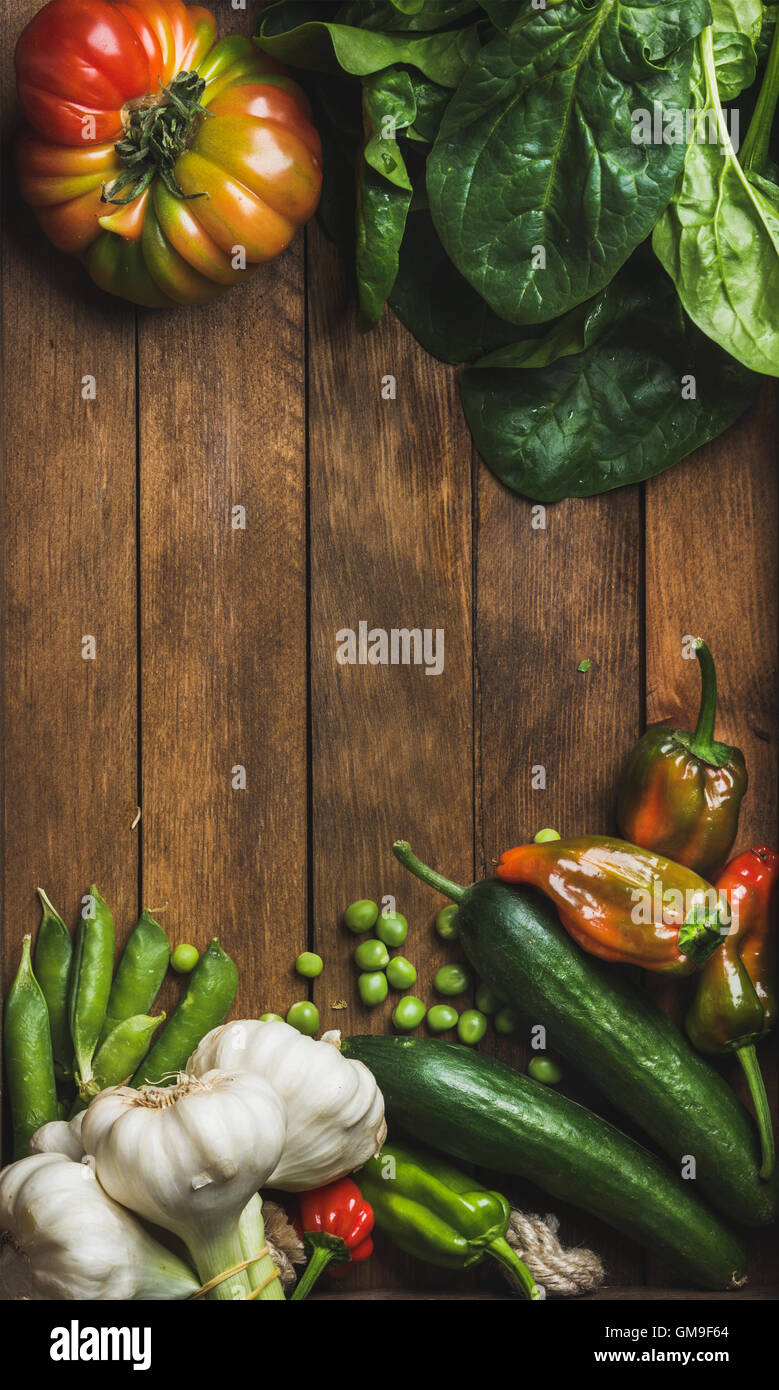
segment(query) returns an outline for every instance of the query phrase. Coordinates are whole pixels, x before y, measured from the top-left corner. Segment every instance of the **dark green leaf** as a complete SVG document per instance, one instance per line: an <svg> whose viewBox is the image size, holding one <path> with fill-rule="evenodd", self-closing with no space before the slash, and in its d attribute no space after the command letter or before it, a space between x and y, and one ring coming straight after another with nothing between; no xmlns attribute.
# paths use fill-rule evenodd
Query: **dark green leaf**
<svg viewBox="0 0 779 1390"><path fill-rule="evenodd" d="M452 363L471 361L514 339L517 332L516 326L500 319L452 265L437 236L429 212L422 210L410 212L401 251L399 271L389 302L395 313L427 351L441 360Z"/></svg>
<svg viewBox="0 0 779 1390"><path fill-rule="evenodd" d="M641 0L631 5L603 0L597 5L566 3L534 13L512 39L497 37L477 55L448 106L428 162L428 189L432 214L443 244L458 268L501 317L523 323L550 320L600 290L649 232L669 199L684 160L684 145L642 140L635 113L642 111L682 119L689 102L692 45L688 41L709 19L708 0Z"/></svg>
<svg viewBox="0 0 779 1390"><path fill-rule="evenodd" d="M271 10L262 15L257 39L258 47L284 63L318 71L364 77L399 64L408 64L439 85L452 88L457 86L480 45L478 26L420 36L375 33L353 26L315 21L304 22L292 29L277 33L278 15Z"/></svg>
<svg viewBox="0 0 779 1390"><path fill-rule="evenodd" d="M483 460L507 486L538 501L553 502L567 496L589 496L656 475L726 429L755 398L761 378L743 369L696 329L682 312L670 281L655 270L643 250L584 314L576 309L550 332L557 340L556 354L543 366L515 368L476 365L463 372L462 393L466 417ZM517 362L549 358L536 343L516 345Z"/></svg>
<svg viewBox="0 0 779 1390"><path fill-rule="evenodd" d="M410 75L402 69L391 69L365 79L363 86L363 110L366 142L358 168L356 242L356 267L359 305L358 324L364 332L380 320L384 305L397 277L399 252L411 199L412 187L395 135L396 131L409 126L417 113Z"/></svg>
<svg viewBox="0 0 779 1390"><path fill-rule="evenodd" d="M428 32L455 25L468 16L476 16L479 9L478 0L413 0L413 4L401 6L390 0L353 0L353 3L343 5L336 16L339 23L355 25L368 30L389 32L401 30L411 32Z"/></svg>

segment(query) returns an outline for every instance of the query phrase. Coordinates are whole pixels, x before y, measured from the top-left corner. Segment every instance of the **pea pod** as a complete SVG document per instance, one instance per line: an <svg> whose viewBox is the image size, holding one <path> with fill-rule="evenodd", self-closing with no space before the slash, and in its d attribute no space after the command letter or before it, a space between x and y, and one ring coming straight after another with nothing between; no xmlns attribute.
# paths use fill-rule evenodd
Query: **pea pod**
<svg viewBox="0 0 779 1390"><path fill-rule="evenodd" d="M86 916L82 915L77 934L72 972L69 1005L70 1029L76 1063L77 1083L80 1087L93 1080L92 1062L104 1022L111 986L115 939L114 919L105 901L93 884L89 896L91 912Z"/></svg>
<svg viewBox="0 0 779 1390"><path fill-rule="evenodd" d="M55 1072L62 1080L71 1076L72 1052L68 1014L68 993L73 951L71 935L65 923L52 904L43 889L37 891L42 905L42 916L36 939L34 962L35 974L47 1005L51 1035Z"/></svg>
<svg viewBox="0 0 779 1390"><path fill-rule="evenodd" d="M100 1039L102 1044L121 1021L141 1015L148 1015L158 994L168 967L170 956L170 946L167 933L148 911L144 910L128 939L121 957L111 989Z"/></svg>
<svg viewBox="0 0 779 1390"><path fill-rule="evenodd" d="M6 1002L3 1033L6 1071L12 1118L14 1160L26 1156L30 1138L40 1126L59 1118L49 1017L45 998L33 972L30 947L31 937L27 934L23 939L21 963Z"/></svg>
<svg viewBox="0 0 779 1390"><path fill-rule="evenodd" d="M138 1015L121 1020L99 1047L94 1058L94 1080L83 1087L73 1106L72 1115L87 1107L91 1098L100 1091L109 1087L127 1083L140 1065L147 1054L153 1034L166 1017L163 1012L156 1016Z"/></svg>
<svg viewBox="0 0 779 1390"><path fill-rule="evenodd" d="M223 951L217 939L213 939L190 977L187 989L162 1033L134 1075L130 1084L135 1087L146 1084L165 1085L171 1083L179 1072L185 1070L188 1059L205 1035L224 1021L237 991L238 973L234 961Z"/></svg>

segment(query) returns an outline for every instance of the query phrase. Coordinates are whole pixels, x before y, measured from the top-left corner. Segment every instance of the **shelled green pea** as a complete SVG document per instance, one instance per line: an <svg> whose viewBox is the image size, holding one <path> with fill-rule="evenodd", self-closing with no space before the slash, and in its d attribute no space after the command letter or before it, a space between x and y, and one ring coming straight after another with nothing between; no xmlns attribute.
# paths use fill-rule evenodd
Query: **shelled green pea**
<svg viewBox="0 0 779 1390"><path fill-rule="evenodd" d="M439 1033L450 1030L456 1026L459 1016L457 1011L453 1006L442 1004L436 1004L429 1010L426 1019L427 1025L432 1032Z"/></svg>
<svg viewBox="0 0 779 1390"><path fill-rule="evenodd" d="M387 997L389 989L387 977L382 971L360 973L358 980L358 991L364 1004L371 1007L375 1006L383 1002Z"/></svg>
<svg viewBox="0 0 779 1390"><path fill-rule="evenodd" d="M456 905L450 905L440 911L437 915L435 921L435 929L440 938L444 940L456 940L460 932L457 925L457 915L458 909Z"/></svg>
<svg viewBox="0 0 779 1390"><path fill-rule="evenodd" d="M556 1085L561 1081L562 1077L561 1069L553 1059L545 1055L532 1058L528 1065L528 1073L535 1081L548 1085Z"/></svg>
<svg viewBox="0 0 779 1390"><path fill-rule="evenodd" d="M296 959L295 966L296 972L303 977L312 979L318 977L322 972L324 963L320 955L310 951L306 951L299 954Z"/></svg>
<svg viewBox="0 0 779 1390"><path fill-rule="evenodd" d="M378 918L375 929L377 937L389 947L395 948L401 946L406 939L408 931L407 919L401 913L393 913L386 916L382 915Z"/></svg>
<svg viewBox="0 0 779 1390"><path fill-rule="evenodd" d="M518 1024L518 1020L516 1014L509 1008L503 1008L496 1013L493 1021L496 1032L507 1037L516 1031Z"/></svg>
<svg viewBox="0 0 779 1390"><path fill-rule="evenodd" d="M386 978L394 989L407 989L417 982L417 971L413 964L404 956L397 956L390 960L386 968Z"/></svg>
<svg viewBox="0 0 779 1390"><path fill-rule="evenodd" d="M458 1037L463 1044L474 1046L484 1038L487 1027L487 1016L478 1009L467 1009L460 1015L457 1026Z"/></svg>
<svg viewBox="0 0 779 1390"><path fill-rule="evenodd" d="M373 900L357 900L349 905L344 914L344 923L349 930L356 934L361 934L370 930L376 923L379 913L378 905Z"/></svg>
<svg viewBox="0 0 779 1390"><path fill-rule="evenodd" d="M392 1021L396 1029L400 1031L411 1031L420 1025L426 1015L426 1004L417 997L408 995L399 1000L392 1013Z"/></svg>
<svg viewBox="0 0 779 1390"><path fill-rule="evenodd" d="M316 1006L311 1001L302 1000L294 1003L287 1012L286 1022L305 1036L314 1036L319 1028L319 1012Z"/></svg>
<svg viewBox="0 0 779 1390"><path fill-rule="evenodd" d="M447 996L457 996L467 991L471 984L471 977L467 967L458 963L454 963L443 966L439 969L434 978L433 984L436 991Z"/></svg>
<svg viewBox="0 0 779 1390"><path fill-rule="evenodd" d="M371 972L385 969L390 959L386 944L377 938L370 938L357 946L354 952L354 960L360 970Z"/></svg>

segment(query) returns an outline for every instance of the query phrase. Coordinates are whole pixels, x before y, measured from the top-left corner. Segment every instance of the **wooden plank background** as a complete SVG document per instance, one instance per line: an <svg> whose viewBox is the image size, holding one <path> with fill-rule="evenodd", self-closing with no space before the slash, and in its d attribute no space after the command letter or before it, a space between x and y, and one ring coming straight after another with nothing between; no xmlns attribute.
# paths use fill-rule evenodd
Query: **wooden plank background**
<svg viewBox="0 0 779 1390"><path fill-rule="evenodd" d="M393 894L412 925L406 950L420 969L419 991L430 998L433 973L450 955L431 930L437 900L396 866L389 845L401 835L455 879L486 873L500 850L551 824L567 834L612 828L615 775L645 721L691 719L697 703L697 668L680 660L684 633L706 634L720 663L720 736L742 746L752 775L738 843L776 842L777 499L775 402L771 390L727 436L647 486L548 508L543 530L532 527L530 504L504 490L474 456L458 403L456 373L428 358L389 313L372 336L358 336L339 258L316 226L240 290L202 309L143 312L93 291L79 266L53 253L18 200L7 167L2 269L4 372L3 632L5 677L2 719L4 993L15 969L22 935L37 925L35 886L43 884L71 924L93 878L113 905L124 938L141 903L159 911L174 940L220 938L241 967L238 1012L284 1011L302 991L291 962L308 943L323 953L327 969L313 989L324 1027L385 1029L391 1007L363 1009L340 913L353 897ZM341 667L335 662L336 631L359 625L445 629L445 674L429 678L422 667ZM605 1227L562 1210L564 1239L591 1242L606 1260L611 1286L669 1285L674 1280ZM465 1293L475 1281L413 1267L384 1250L371 1266L352 1272L342 1289L414 1287ZM22 0L3 16L4 133L14 127L12 44L39 0ZM754 1238L753 1284L778 1276L767 1238ZM523 1066L528 1054L519 1040L489 1047ZM223 0L215 6L226 29L246 22ZM593 1090L569 1075L566 1090L591 1101ZM545 766L546 789L533 791L530 768ZM81 399L83 376L96 377L96 400ZM246 530L232 529L233 506L246 507ZM383 399L381 379L395 376L396 399ZM515 1197L538 1208L542 1195L516 1188ZM95 637L95 661L82 659L83 637ZM235 766L246 768L246 789L232 789ZM682 1003L665 988L662 1002L678 1015Z"/></svg>

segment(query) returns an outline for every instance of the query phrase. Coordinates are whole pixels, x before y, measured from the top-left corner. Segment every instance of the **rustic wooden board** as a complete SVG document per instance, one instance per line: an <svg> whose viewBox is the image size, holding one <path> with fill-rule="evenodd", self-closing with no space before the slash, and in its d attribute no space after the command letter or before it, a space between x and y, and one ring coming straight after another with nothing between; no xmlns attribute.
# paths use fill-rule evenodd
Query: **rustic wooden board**
<svg viewBox="0 0 779 1390"><path fill-rule="evenodd" d="M23 933L36 929L40 913L34 889L42 884L72 926L78 918L81 898L94 879L113 905L119 921L132 919L137 907L137 838L131 827L137 802L135 545L134 332L132 313L86 286L81 268L52 251L13 189L8 186L2 265L4 500L2 518L4 565L3 625L5 678L2 749L5 792L4 885L4 977L6 988L17 966ZM39 8L36 0L24 0L2 14L4 134L10 135L17 121L13 90L13 47L21 25ZM82 398L84 377L94 377L95 399ZM94 659L84 659L84 638L94 637Z"/></svg>
<svg viewBox="0 0 779 1390"><path fill-rule="evenodd" d="M316 229L310 232L310 367L311 647L313 942L328 964L314 991L323 1027L355 1032L386 1029L397 992L375 1011L361 1005L351 953L357 942L339 920L344 909L355 898L393 895L410 924L404 951L418 968L419 981L410 992L431 997L433 975L445 956L431 926L431 894L396 863L390 850L393 839L406 837L424 854L446 849L452 873L468 881L472 875L471 520L469 439L458 408L452 372L433 362L389 314L371 337L358 337L335 252ZM336 661L336 634L364 620L372 628L444 629L445 672L428 677L423 666L340 665ZM395 377L396 398L382 398L382 379ZM428 1277L418 1266L408 1272L417 1282Z"/></svg>
<svg viewBox="0 0 779 1390"><path fill-rule="evenodd" d="M543 826L571 835L612 829L615 780L622 757L639 733L641 702L639 643L640 516L638 490L632 487L606 497L539 508L509 492L481 465L478 471L475 660L477 679L477 868L488 875L502 850L529 840ZM590 1242L601 1253L612 1281L642 1281L642 1255L601 1223L589 1222L569 1210L561 1232L566 1243ZM530 1020L525 1020L512 1044L492 1036L491 1050L524 1070L530 1057ZM566 1065L565 1093L604 1112L603 1099ZM517 1201L534 1209L545 1199L527 1188L517 1188ZM576 669L585 658L592 664L585 673ZM554 1036L547 1037L548 1049L554 1054Z"/></svg>

